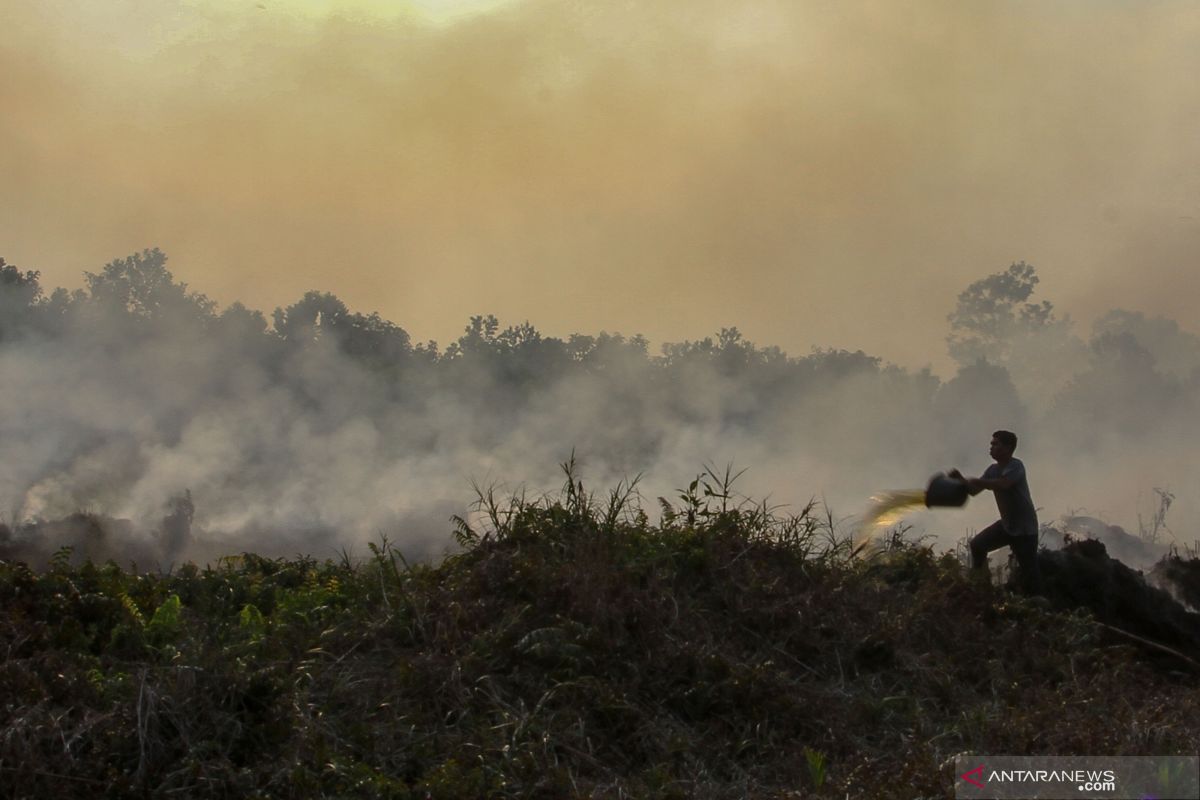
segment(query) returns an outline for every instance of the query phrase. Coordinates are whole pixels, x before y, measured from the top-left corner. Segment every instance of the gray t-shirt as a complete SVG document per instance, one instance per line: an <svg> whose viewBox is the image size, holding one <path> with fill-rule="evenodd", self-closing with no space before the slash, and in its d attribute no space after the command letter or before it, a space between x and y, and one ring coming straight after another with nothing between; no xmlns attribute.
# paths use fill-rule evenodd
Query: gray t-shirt
<svg viewBox="0 0 1200 800"><path fill-rule="evenodd" d="M993 491L1002 522L1007 533L1014 536L1025 535L1037 535L1039 528L1035 506L1032 500L1023 463L1013 457L1002 469L998 463L994 463L986 469L981 477L985 479L1007 478L1015 482L1011 489Z"/></svg>

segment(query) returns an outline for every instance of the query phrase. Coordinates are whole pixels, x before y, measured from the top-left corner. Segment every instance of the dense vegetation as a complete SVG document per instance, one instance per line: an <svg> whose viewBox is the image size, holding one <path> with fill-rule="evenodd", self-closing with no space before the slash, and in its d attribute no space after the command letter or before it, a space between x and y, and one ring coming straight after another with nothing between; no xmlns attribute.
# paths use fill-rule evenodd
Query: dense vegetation
<svg viewBox="0 0 1200 800"><path fill-rule="evenodd" d="M385 540L364 560L265 559L251 554L162 574L55 557L43 572L17 562L0 562L0 698L0 795L7 797L388 797L393 798L560 797L948 797L954 753L1139 754L1191 753L1200 737L1200 694L1196 693L1197 617L1172 604L1177 636L1168 649L1115 633L1102 620L1136 625L1142 606L1156 614L1172 602L1086 542L1046 556L1049 598L1025 598L971 578L956 559L894 537L869 558L853 558L831 521L810 507L790 516L733 499L727 475L704 474L651 522L626 484L602 498L586 492L570 464L562 494L536 501L481 493L481 523L455 522L461 553L437 563L411 563ZM1176 559L1174 567L1195 577L1197 561ZM1087 587L1101 582L1111 589L1091 601Z"/></svg>

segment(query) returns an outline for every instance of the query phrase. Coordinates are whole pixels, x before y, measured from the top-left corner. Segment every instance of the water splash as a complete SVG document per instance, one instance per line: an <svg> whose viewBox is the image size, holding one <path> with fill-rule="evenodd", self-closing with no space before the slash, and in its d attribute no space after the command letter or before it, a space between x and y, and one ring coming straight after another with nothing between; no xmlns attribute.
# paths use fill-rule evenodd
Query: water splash
<svg viewBox="0 0 1200 800"><path fill-rule="evenodd" d="M891 528L897 524L912 511L918 508L924 508L926 504L926 491L917 489L915 490L897 490L881 492L870 498L870 505L855 537L853 552L858 554L877 538L879 534Z"/></svg>

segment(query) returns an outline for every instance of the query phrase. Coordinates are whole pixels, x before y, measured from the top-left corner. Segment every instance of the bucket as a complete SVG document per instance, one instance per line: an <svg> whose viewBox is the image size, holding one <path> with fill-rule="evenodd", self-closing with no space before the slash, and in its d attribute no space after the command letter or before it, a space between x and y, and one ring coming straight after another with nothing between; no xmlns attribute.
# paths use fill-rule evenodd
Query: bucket
<svg viewBox="0 0 1200 800"><path fill-rule="evenodd" d="M966 503L969 494L967 485L965 481L953 478L940 472L931 477L925 493L925 506L930 507L961 507Z"/></svg>

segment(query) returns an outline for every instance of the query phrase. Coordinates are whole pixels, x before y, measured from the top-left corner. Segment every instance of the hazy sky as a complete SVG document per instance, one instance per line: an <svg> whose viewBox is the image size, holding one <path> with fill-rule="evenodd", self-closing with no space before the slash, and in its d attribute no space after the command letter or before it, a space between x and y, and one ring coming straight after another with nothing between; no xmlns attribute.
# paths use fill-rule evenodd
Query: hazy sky
<svg viewBox="0 0 1200 800"><path fill-rule="evenodd" d="M0 0L0 257L43 272L44 285L77 287L82 271L151 245L167 251L176 276L224 304L237 300L268 311L312 289L331 290L357 311L378 311L421 339L455 339L470 314L495 313L505 322L531 321L546 333L640 331L655 341L696 338L735 324L753 340L803 355L812 345L860 348L907 365L944 364L945 317L965 284L1023 258L1039 267L1042 294L1083 322L1113 305L1170 315L1194 331L1200 277L1200 4L1193 2L836 2L672 0L653 2L493 1L382 3L323 0Z"/></svg>

